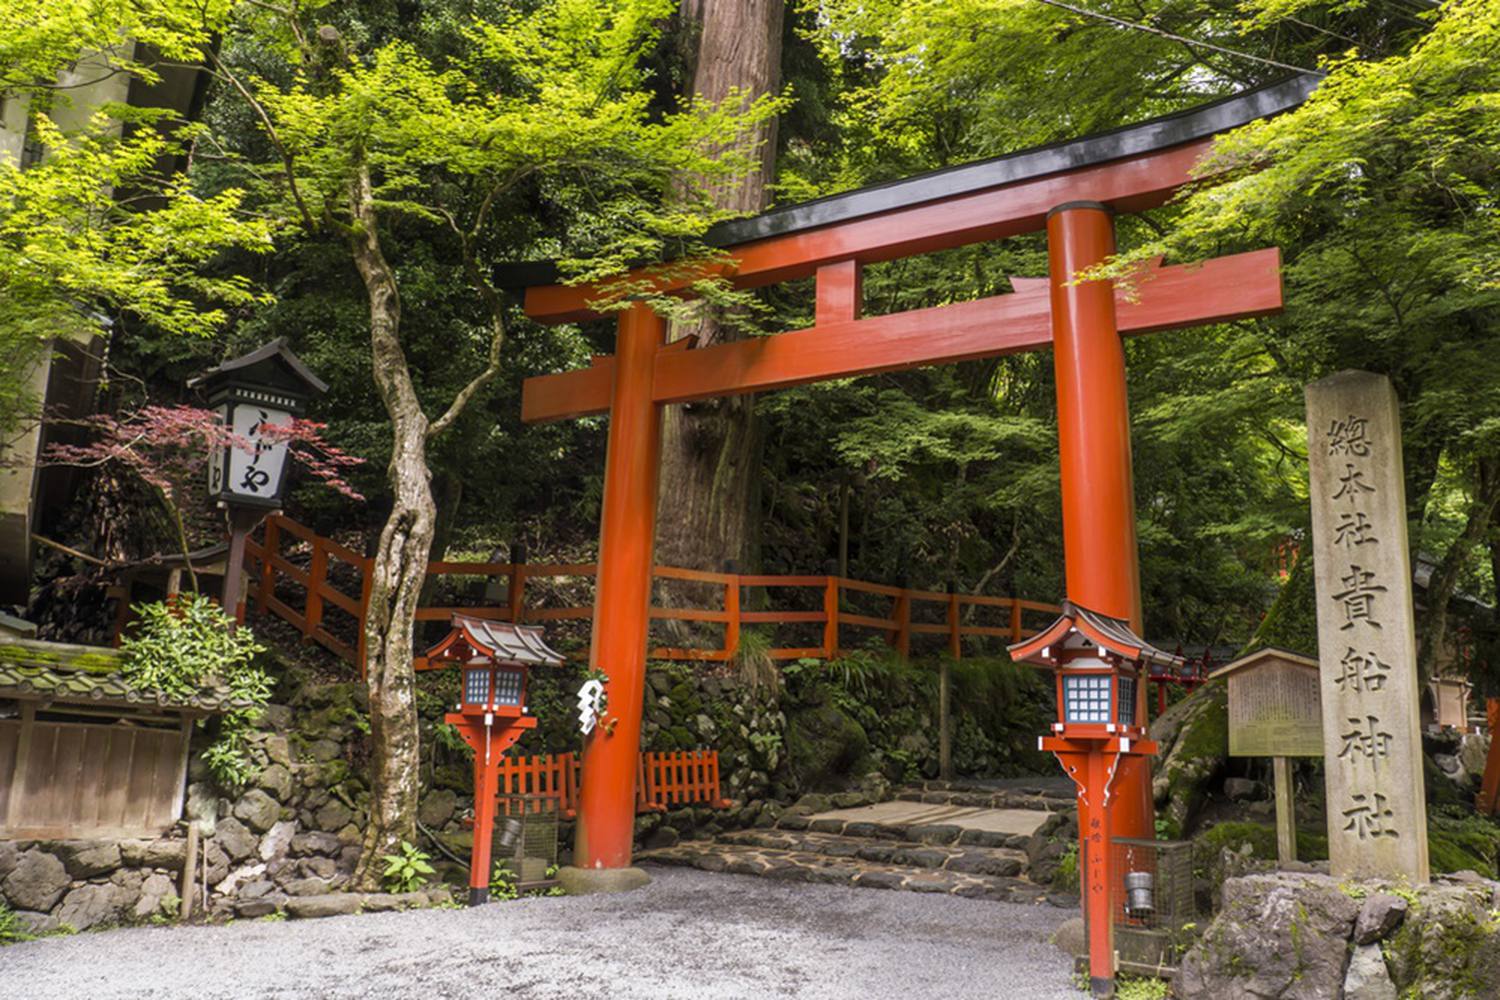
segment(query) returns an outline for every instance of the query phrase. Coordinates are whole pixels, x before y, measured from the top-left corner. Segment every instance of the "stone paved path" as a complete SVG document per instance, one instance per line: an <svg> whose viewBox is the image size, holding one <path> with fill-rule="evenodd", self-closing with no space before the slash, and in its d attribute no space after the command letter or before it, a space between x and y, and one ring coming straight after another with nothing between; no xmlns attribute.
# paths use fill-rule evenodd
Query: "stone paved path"
<svg viewBox="0 0 1500 1000"><path fill-rule="evenodd" d="M536 1000L861 1000L878 997L955 1000L1079 1000L1071 984L1071 961L1045 941L1070 911L928 895L872 892L654 867L654 883L634 893L604 897L530 899L467 910L425 910L291 922L241 921L220 927L149 928L91 933L0 948L0 1000L355 1000L470 1000L511 996Z"/></svg>

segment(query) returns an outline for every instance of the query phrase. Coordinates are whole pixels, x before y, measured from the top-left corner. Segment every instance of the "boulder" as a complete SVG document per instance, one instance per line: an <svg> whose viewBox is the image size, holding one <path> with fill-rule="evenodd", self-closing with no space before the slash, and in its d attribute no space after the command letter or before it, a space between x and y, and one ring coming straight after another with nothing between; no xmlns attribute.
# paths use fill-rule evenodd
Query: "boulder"
<svg viewBox="0 0 1500 1000"><path fill-rule="evenodd" d="M1416 890L1416 898L1400 928L1381 945L1387 956L1389 972L1399 995L1438 1000L1500 996L1500 922L1490 917L1500 885L1474 876L1444 877Z"/></svg>
<svg viewBox="0 0 1500 1000"><path fill-rule="evenodd" d="M1469 733L1461 735L1457 754L1458 760L1465 771L1471 775L1482 775L1485 769L1491 738L1490 734Z"/></svg>
<svg viewBox="0 0 1500 1000"><path fill-rule="evenodd" d="M458 797L453 791L446 789L439 789L428 794L422 798L418 818L424 825L435 830L440 829L452 818L457 807Z"/></svg>
<svg viewBox="0 0 1500 1000"><path fill-rule="evenodd" d="M61 899L70 882L65 866L59 859L39 849L33 849L22 853L7 876L0 885L10 906L19 910L48 911Z"/></svg>
<svg viewBox="0 0 1500 1000"><path fill-rule="evenodd" d="M267 747L272 740L278 739L285 740L285 736L275 735L289 731L293 725L293 715L292 710L289 706L278 704L269 704L263 707L258 723L261 729L271 731L272 735L268 735L266 739Z"/></svg>
<svg viewBox="0 0 1500 1000"><path fill-rule="evenodd" d="M272 893L249 899L237 898L232 906L235 914L239 918L252 919L267 916L277 911L286 904L286 897L279 893Z"/></svg>
<svg viewBox="0 0 1500 1000"><path fill-rule="evenodd" d="M207 885L216 886L227 876L231 861L226 853L216 841L210 841L205 844L204 850L203 869L202 878Z"/></svg>
<svg viewBox="0 0 1500 1000"><path fill-rule="evenodd" d="M297 870L305 876L318 878L326 880L332 879L337 873L337 864L329 858L315 856L306 858L299 862Z"/></svg>
<svg viewBox="0 0 1500 1000"><path fill-rule="evenodd" d="M230 872L217 886L217 891L225 895L237 896L241 886L261 880L265 873L267 866L263 863L256 863L242 866Z"/></svg>
<svg viewBox="0 0 1500 1000"><path fill-rule="evenodd" d="M8 876L14 868L20 857L21 853L19 846L13 841L0 840L0 881Z"/></svg>
<svg viewBox="0 0 1500 1000"><path fill-rule="evenodd" d="M290 918L315 918L353 914L360 911L363 899L361 895L356 893L329 893L329 894L295 897L289 898L286 903L286 912Z"/></svg>
<svg viewBox="0 0 1500 1000"><path fill-rule="evenodd" d="M1267 791L1265 786L1262 782L1240 777L1231 777L1225 779L1223 788L1225 796L1231 801L1235 803L1257 801L1266 798Z"/></svg>
<svg viewBox="0 0 1500 1000"><path fill-rule="evenodd" d="M1390 893L1378 892L1366 897L1355 926L1354 939L1356 945L1368 945L1385 939L1401 925L1409 909L1409 904L1405 898Z"/></svg>
<svg viewBox="0 0 1500 1000"><path fill-rule="evenodd" d="M858 722L829 699L824 698L820 703L803 707L789 716L785 735L786 765L797 786L803 790L818 791L838 789L861 762L867 762L870 739Z"/></svg>
<svg viewBox="0 0 1500 1000"><path fill-rule="evenodd" d="M285 856L288 852L297 829L296 823L292 821L277 821L267 832L260 842L258 852L259 856L262 860L269 861L274 858Z"/></svg>
<svg viewBox="0 0 1500 1000"><path fill-rule="evenodd" d="M257 786L268 793L279 801L285 801L289 799L293 790L293 783L290 770L284 765L277 763L272 763L262 770L257 779Z"/></svg>
<svg viewBox="0 0 1500 1000"><path fill-rule="evenodd" d="M1379 945L1367 944L1356 948L1350 959L1343 986L1343 1000L1397 1000L1397 992L1389 973Z"/></svg>
<svg viewBox="0 0 1500 1000"><path fill-rule="evenodd" d="M218 813L218 799L211 785L204 783L193 783L188 786L185 808L185 818L198 823L200 835L206 838L215 836Z"/></svg>
<svg viewBox="0 0 1500 1000"><path fill-rule="evenodd" d="M140 888L140 895L133 909L133 916L137 919L148 919L153 916L159 915L167 917L176 916L178 898L176 887L171 879L161 874L153 874L145 879Z"/></svg>
<svg viewBox="0 0 1500 1000"><path fill-rule="evenodd" d="M1160 745L1152 786L1159 819L1165 823L1167 837L1179 837L1188 832L1211 786L1226 765L1228 752L1227 685L1216 681L1201 686L1153 721L1150 728L1151 735Z"/></svg>
<svg viewBox="0 0 1500 1000"><path fill-rule="evenodd" d="M427 894L422 891L411 891L411 892L391 894L381 893L372 893L364 895L362 909L366 912L379 912L429 906Z"/></svg>
<svg viewBox="0 0 1500 1000"><path fill-rule="evenodd" d="M121 850L115 842L86 841L63 841L47 845L50 850L62 861L70 877L74 879L84 879L110 872L120 867L122 863Z"/></svg>
<svg viewBox="0 0 1500 1000"><path fill-rule="evenodd" d="M320 831L311 831L293 835L290 844L290 850L293 855L320 855L332 857L339 853L343 845L336 835Z"/></svg>
<svg viewBox="0 0 1500 1000"><path fill-rule="evenodd" d="M327 880L315 877L304 877L287 881L284 885L285 892L290 896L312 896L328 894L331 888Z"/></svg>
<svg viewBox="0 0 1500 1000"><path fill-rule="evenodd" d="M61 924L69 926L78 931L118 923L127 906L123 889L111 884L86 884L69 891L56 914Z"/></svg>
<svg viewBox="0 0 1500 1000"><path fill-rule="evenodd" d="M1339 996L1345 980L1349 941L1361 907L1340 889L1338 882L1328 876L1274 873L1231 879L1224 883L1222 908L1202 937L1184 957L1173 987L1179 1000L1325 1000Z"/></svg>
<svg viewBox="0 0 1500 1000"><path fill-rule="evenodd" d="M232 861L239 861L254 855L258 846L258 839L238 818L228 817L218 823L214 841Z"/></svg>
<svg viewBox="0 0 1500 1000"><path fill-rule="evenodd" d="M315 824L320 831L338 832L353 820L353 810L337 799L332 799L315 813Z"/></svg>
<svg viewBox="0 0 1500 1000"><path fill-rule="evenodd" d="M288 738L283 735L273 734L268 735L262 747L270 761L285 768L290 768L294 765Z"/></svg>
<svg viewBox="0 0 1500 1000"><path fill-rule="evenodd" d="M316 762L323 763L333 761L342 757L343 749L339 743L329 739L320 739L313 742L308 748L308 753Z"/></svg>
<svg viewBox="0 0 1500 1000"><path fill-rule="evenodd" d="M280 804L263 790L256 788L245 793L234 806L233 815L255 831L261 833L268 831L279 820L281 808Z"/></svg>
<svg viewBox="0 0 1500 1000"><path fill-rule="evenodd" d="M124 864L136 868L165 869L178 871L182 869L186 855L186 844L184 840L162 838L154 840L132 840L122 841L119 846Z"/></svg>

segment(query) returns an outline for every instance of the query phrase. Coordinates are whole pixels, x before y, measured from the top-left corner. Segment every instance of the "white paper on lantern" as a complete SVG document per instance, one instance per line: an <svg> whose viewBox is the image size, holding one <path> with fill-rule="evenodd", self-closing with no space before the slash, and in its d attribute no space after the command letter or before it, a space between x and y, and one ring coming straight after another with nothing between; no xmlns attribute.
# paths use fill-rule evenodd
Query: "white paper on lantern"
<svg viewBox="0 0 1500 1000"><path fill-rule="evenodd" d="M208 472L209 495L217 498L223 485L224 465L224 449L220 447L214 447L210 450ZM221 427L227 422L228 406L222 405L215 409Z"/></svg>
<svg viewBox="0 0 1500 1000"><path fill-rule="evenodd" d="M290 412L242 403L235 407L232 430L236 436L249 442L253 450L248 451L241 447L231 447L229 454L229 471L228 490L234 494L247 497L269 498L274 496L281 480L289 446L284 439L273 442L266 439L262 429L267 426L289 427L293 419Z"/></svg>

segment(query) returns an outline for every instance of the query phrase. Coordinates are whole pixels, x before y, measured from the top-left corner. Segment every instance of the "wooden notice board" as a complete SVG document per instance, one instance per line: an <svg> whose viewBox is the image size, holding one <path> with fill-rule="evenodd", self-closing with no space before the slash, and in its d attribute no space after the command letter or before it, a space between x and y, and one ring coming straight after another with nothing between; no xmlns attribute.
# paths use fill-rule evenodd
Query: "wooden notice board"
<svg viewBox="0 0 1500 1000"><path fill-rule="evenodd" d="M1230 756L1318 757L1324 754L1318 664L1316 660L1280 649L1268 648L1254 652L1216 671L1211 677L1228 679L1229 751Z"/></svg>

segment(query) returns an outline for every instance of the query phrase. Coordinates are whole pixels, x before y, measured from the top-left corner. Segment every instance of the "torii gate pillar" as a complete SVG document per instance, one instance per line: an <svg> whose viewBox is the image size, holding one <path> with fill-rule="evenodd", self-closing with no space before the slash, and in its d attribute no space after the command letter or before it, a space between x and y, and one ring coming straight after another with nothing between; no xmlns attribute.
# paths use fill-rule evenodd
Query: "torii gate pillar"
<svg viewBox="0 0 1500 1000"><path fill-rule="evenodd" d="M630 867L634 826L637 769L643 711L659 465L661 415L653 396L653 367L665 333L665 322L643 303L635 303L619 316L602 506L594 627L589 666L606 673L607 713L585 742L574 865L585 872ZM567 882L571 892L633 887L646 879L620 879L617 874L596 879L575 872Z"/></svg>
<svg viewBox="0 0 1500 1000"><path fill-rule="evenodd" d="M1107 616L1128 621L1139 636L1143 631L1124 348L1117 326L1113 282L1106 280L1077 282L1074 276L1115 253L1113 212L1098 202L1072 202L1054 208L1047 218L1065 559L1066 595L1075 603ZM1110 832L1112 837L1155 838L1149 759L1143 757L1123 758L1113 786Z"/></svg>

